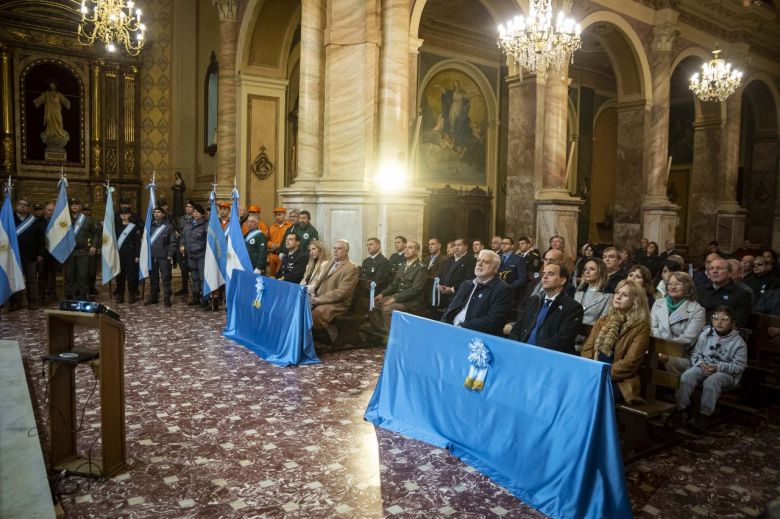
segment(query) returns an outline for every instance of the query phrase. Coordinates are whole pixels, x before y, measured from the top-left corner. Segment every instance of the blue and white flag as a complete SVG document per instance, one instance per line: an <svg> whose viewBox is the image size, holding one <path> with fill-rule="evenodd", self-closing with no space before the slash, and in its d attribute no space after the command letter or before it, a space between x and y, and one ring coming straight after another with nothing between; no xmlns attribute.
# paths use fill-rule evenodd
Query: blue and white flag
<svg viewBox="0 0 780 519"><path fill-rule="evenodd" d="M223 285L226 275L227 240L221 226L216 205L216 195L213 190L210 196L210 216L208 226L208 234L204 268L203 297L208 296L211 292L216 290Z"/></svg>
<svg viewBox="0 0 780 519"><path fill-rule="evenodd" d="M103 226L101 254L102 262L102 285L106 284L120 273L120 262L116 239L112 194L116 190L112 187L108 187Z"/></svg>
<svg viewBox="0 0 780 519"><path fill-rule="evenodd" d="M226 235L227 243L226 272L226 277L228 288L230 283L234 269L242 270L248 272L252 272L253 268L248 253L242 232L240 219L238 211L239 199L239 194L238 189L233 187L232 198L231 216Z"/></svg>
<svg viewBox="0 0 780 519"><path fill-rule="evenodd" d="M72 222L68 203L67 186L67 181L63 176L59 182L59 193L52 216L47 226L46 233L46 239L47 249L60 263L64 263L75 248L76 244L75 235L72 228Z"/></svg>
<svg viewBox="0 0 780 519"><path fill-rule="evenodd" d="M21 258L18 243L15 224L11 202L11 191L10 186L6 191L6 196L0 211L0 305L4 304L13 294L25 289L25 284L21 264Z"/></svg>
<svg viewBox="0 0 780 519"><path fill-rule="evenodd" d="M156 186L154 179L147 187L149 190L149 200L141 244L141 248L139 258L139 280L143 280L148 277L152 266L151 249L151 224L153 220L153 211L156 204L155 194Z"/></svg>

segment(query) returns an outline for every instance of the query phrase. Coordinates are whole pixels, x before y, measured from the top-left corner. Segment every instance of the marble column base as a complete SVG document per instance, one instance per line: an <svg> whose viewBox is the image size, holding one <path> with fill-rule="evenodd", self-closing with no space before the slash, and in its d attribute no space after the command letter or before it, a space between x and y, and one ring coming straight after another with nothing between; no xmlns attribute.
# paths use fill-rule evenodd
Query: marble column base
<svg viewBox="0 0 780 519"><path fill-rule="evenodd" d="M547 248L549 239L556 234L565 238L567 255L572 258L576 258L578 220L580 208L583 202L580 198L561 196L554 198L546 196L545 193L538 193L536 203L536 232L535 241L538 248L543 251Z"/></svg>
<svg viewBox="0 0 780 519"><path fill-rule="evenodd" d="M717 230L716 239L719 243L720 249L728 253L732 252L741 246L745 238L745 233L746 211L740 208L736 210L724 210L719 208L717 212Z"/></svg>
<svg viewBox="0 0 780 519"><path fill-rule="evenodd" d="M675 240L675 234L677 226L679 222L679 206L671 204L667 202L664 206L652 204L643 205L642 210L642 236L659 244L663 251L664 243L668 240Z"/></svg>
<svg viewBox="0 0 780 519"><path fill-rule="evenodd" d="M312 215L312 224L318 229L320 237L330 249L336 239L347 239L350 244L350 258L359 264L365 255L364 243L368 238L377 237L382 241L383 249L386 253L390 250L393 238L398 235L403 235L409 240L418 241L423 248L424 239L424 207L428 197L428 191L420 189L405 190L403 194L393 193L379 194L365 189L334 186L294 186L278 191L287 209L296 208L309 210Z"/></svg>

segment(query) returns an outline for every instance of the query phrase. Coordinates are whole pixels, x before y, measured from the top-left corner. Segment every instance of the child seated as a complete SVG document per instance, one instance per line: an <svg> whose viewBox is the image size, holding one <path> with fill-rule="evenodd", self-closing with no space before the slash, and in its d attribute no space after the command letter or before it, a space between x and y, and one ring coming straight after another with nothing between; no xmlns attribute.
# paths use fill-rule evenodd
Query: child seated
<svg viewBox="0 0 780 519"><path fill-rule="evenodd" d="M682 373L677 394L677 404L687 417L689 413L690 397L696 387L701 384L703 388L699 412L693 422L694 428L703 432L706 428L708 417L712 415L721 392L738 384L747 362L747 346L737 330L732 308L720 305L713 313L710 326L706 326L700 334L691 357L692 367Z"/></svg>

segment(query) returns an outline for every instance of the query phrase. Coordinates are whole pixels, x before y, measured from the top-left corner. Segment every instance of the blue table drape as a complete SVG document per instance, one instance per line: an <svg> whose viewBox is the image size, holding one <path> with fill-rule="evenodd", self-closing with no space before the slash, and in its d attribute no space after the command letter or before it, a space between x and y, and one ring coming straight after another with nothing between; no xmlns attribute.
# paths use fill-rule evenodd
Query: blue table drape
<svg viewBox="0 0 780 519"><path fill-rule="evenodd" d="M557 518L621 518L632 517L618 435L608 365L601 363L460 328L395 311L382 372L365 414L365 419L386 429L445 448L507 489L521 500L548 515ZM480 338L492 355L483 391L473 391L463 386L469 370L469 343Z"/></svg>
<svg viewBox="0 0 780 519"><path fill-rule="evenodd" d="M228 310L227 321L223 336L241 344L268 362L280 366L320 363L315 351L311 332L312 318L305 287L247 272L235 270L227 297Z"/></svg>

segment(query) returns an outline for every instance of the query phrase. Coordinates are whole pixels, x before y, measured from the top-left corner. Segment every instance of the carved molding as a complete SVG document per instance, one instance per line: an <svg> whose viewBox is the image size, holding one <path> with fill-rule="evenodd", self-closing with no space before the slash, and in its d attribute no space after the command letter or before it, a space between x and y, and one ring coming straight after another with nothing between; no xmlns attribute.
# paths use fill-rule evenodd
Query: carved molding
<svg viewBox="0 0 780 519"><path fill-rule="evenodd" d="M219 13L219 17L220 21L228 21L235 22L237 18L238 0L212 0L212 4L218 9Z"/></svg>
<svg viewBox="0 0 780 519"><path fill-rule="evenodd" d="M653 50L660 52L671 52L676 38L679 34L676 24L669 23L665 23L653 27Z"/></svg>

